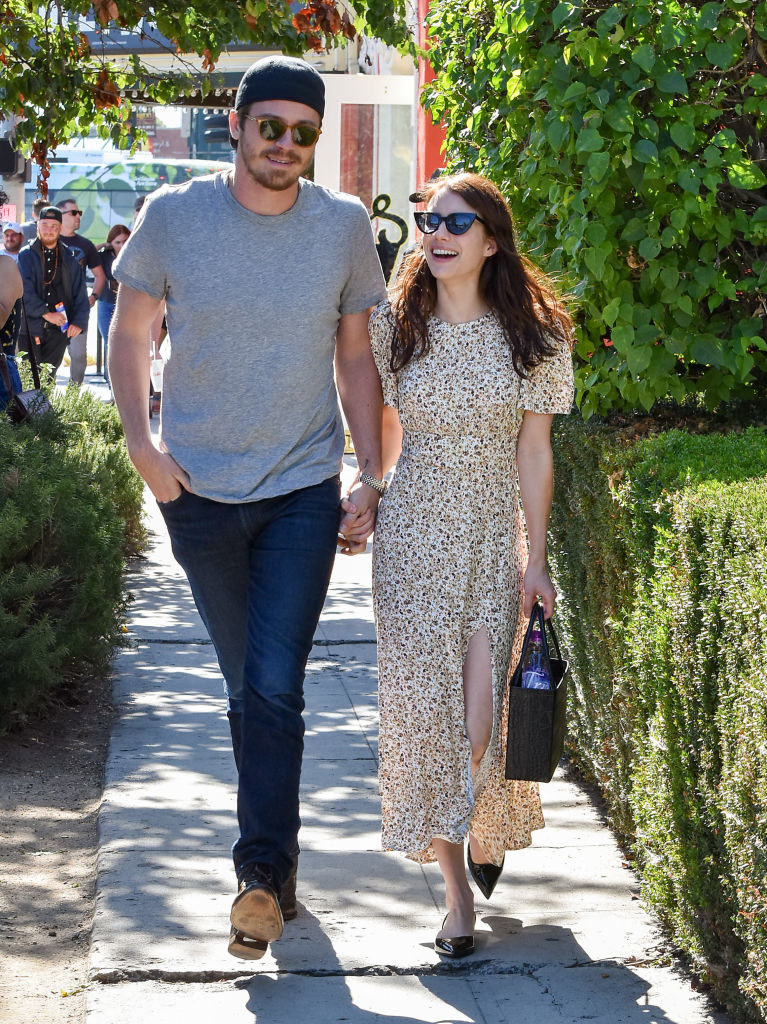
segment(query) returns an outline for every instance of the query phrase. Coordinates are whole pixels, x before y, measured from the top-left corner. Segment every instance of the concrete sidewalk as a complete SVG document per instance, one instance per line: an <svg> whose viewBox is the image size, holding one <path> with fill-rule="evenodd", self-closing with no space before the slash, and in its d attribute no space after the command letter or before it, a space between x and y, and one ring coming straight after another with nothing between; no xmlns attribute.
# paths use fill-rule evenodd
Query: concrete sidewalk
<svg viewBox="0 0 767 1024"><path fill-rule="evenodd" d="M154 502L147 502L154 538L147 559L134 566L126 582L134 597L130 614L130 645L115 659L115 698L120 710L111 743L100 823L99 876L91 955L87 1015L89 1024L260 1022L264 1024L386 1022L390 1024L532 1021L543 1024L588 1020L603 1024L728 1024L669 964L659 933L636 897L638 884L583 790L559 777L542 789L547 824L529 849L508 855L504 874L490 903L477 894L477 955L454 964L441 961L430 946L441 920L442 890L438 868L380 852L376 773L376 667L370 591L370 555L338 559L308 671L298 917L260 963L241 962L227 955L228 914L235 887L229 848L236 835L234 770L215 656L170 549Z"/></svg>

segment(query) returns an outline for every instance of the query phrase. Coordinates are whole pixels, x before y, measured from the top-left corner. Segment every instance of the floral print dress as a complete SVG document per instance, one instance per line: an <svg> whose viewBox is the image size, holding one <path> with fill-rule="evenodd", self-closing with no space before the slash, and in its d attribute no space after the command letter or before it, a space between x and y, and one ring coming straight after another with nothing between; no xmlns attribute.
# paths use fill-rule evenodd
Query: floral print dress
<svg viewBox="0 0 767 1024"><path fill-rule="evenodd" d="M537 783L504 780L509 666L519 654L526 624L518 619L526 550L516 477L516 445L523 412L570 413L573 397L573 369L569 345L560 339L556 352L522 379L514 370L502 329L493 312L467 324L449 324L431 316L428 323L431 351L394 375L389 368L393 322L388 302L380 303L371 316L371 341L386 404L398 408L404 443L392 482L380 503L373 549L373 591L378 643L380 728L379 741L383 847L422 862L436 859L430 842L435 836L460 844L471 829L492 864L500 865L506 851L529 846L532 830L544 827ZM471 750L465 727L462 669L470 637L486 626L492 662L493 721L491 739L476 776L472 779Z"/></svg>

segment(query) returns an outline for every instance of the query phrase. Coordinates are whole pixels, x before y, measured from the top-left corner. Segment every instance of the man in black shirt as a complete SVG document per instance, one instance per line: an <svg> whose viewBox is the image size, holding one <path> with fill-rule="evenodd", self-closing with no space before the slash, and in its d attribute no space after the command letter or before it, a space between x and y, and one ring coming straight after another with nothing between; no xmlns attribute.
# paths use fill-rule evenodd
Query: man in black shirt
<svg viewBox="0 0 767 1024"><path fill-rule="evenodd" d="M84 271L89 268L94 278L94 284L88 303L92 308L106 286L106 278L100 257L94 244L84 236L78 233L82 215L77 202L74 198L69 198L56 203L62 214L61 241L70 248ZM82 383L85 374L86 364L87 326L81 338L70 346L71 365L70 370L71 379L77 383Z"/></svg>
<svg viewBox="0 0 767 1024"><path fill-rule="evenodd" d="M32 338L37 345L38 362L50 363L58 370L68 344L87 332L89 306L84 274L76 258L60 240L62 217L61 210L49 205L41 211L37 226L38 239L21 250L18 263L24 285L24 299ZM30 342L29 337L24 337L19 347L27 348ZM58 303L63 303L64 313L56 309ZM64 323L68 324L65 330L60 329Z"/></svg>

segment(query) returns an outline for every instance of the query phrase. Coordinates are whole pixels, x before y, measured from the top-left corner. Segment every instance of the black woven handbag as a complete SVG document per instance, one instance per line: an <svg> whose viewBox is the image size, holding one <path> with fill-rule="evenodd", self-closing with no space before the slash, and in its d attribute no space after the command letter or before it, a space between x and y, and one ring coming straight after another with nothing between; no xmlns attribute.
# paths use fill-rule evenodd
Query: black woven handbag
<svg viewBox="0 0 767 1024"><path fill-rule="evenodd" d="M510 780L550 782L563 752L566 727L567 681L568 663L562 659L555 631L551 620L545 621L542 605L535 603L527 629L519 662L510 680L508 728L505 777ZM535 621L539 623L544 655L553 689L528 689L521 686L522 669L525 661ZM547 633L551 639L555 657L551 656Z"/></svg>

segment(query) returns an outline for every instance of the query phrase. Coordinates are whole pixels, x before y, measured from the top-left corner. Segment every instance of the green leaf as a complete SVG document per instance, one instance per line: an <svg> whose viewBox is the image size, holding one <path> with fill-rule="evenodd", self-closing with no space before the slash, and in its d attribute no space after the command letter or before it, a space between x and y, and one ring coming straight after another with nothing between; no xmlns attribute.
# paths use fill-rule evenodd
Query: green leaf
<svg viewBox="0 0 767 1024"><path fill-rule="evenodd" d="M636 377L645 371L650 364L652 357L652 347L647 345L633 345L626 353L626 360L629 371Z"/></svg>
<svg viewBox="0 0 767 1024"><path fill-rule="evenodd" d="M573 11L571 3L561 2L557 4L557 5L552 14L552 23L555 28L557 28L569 18Z"/></svg>
<svg viewBox="0 0 767 1024"><path fill-rule="evenodd" d="M576 140L576 152L594 152L602 149L603 145L603 140L599 132L593 128L583 128L578 134Z"/></svg>
<svg viewBox="0 0 767 1024"><path fill-rule="evenodd" d="M698 29L703 31L712 30L716 28L721 13L723 9L723 4L719 2L709 2L704 4L700 10L698 17Z"/></svg>
<svg viewBox="0 0 767 1024"><path fill-rule="evenodd" d="M624 12L621 6L616 5L604 12L597 21L596 26L598 35L603 38L609 34L612 30L622 19Z"/></svg>
<svg viewBox="0 0 767 1024"><path fill-rule="evenodd" d="M695 140L695 132L691 127L681 122L676 122L670 126L670 134L672 139L676 145L685 150L690 151L694 148Z"/></svg>
<svg viewBox="0 0 767 1024"><path fill-rule="evenodd" d="M621 233L621 239L628 242L634 242L646 237L647 231L644 220L636 217L630 219Z"/></svg>
<svg viewBox="0 0 767 1024"><path fill-rule="evenodd" d="M674 70L665 73L659 76L657 84L659 90L664 93L688 95L688 90L687 81L678 71Z"/></svg>
<svg viewBox="0 0 767 1024"><path fill-rule="evenodd" d="M649 261L655 258L659 253L661 249L661 243L659 239L655 238L645 237L640 243L638 247L638 251L642 258Z"/></svg>
<svg viewBox="0 0 767 1024"><path fill-rule="evenodd" d="M599 221L591 221L585 229L584 236L591 246L598 246L605 241L607 234L607 230L604 224Z"/></svg>
<svg viewBox="0 0 767 1024"><path fill-rule="evenodd" d="M546 131L549 142L554 150L559 151L570 132L570 125L567 120L562 119L554 121L548 126Z"/></svg>
<svg viewBox="0 0 767 1024"><path fill-rule="evenodd" d="M734 58L734 54L731 46L723 42L710 42L705 49L705 55L712 65L720 68L724 70L730 66Z"/></svg>
<svg viewBox="0 0 767 1024"><path fill-rule="evenodd" d="M746 159L740 159L730 164L727 170L729 181L734 187L750 190L762 188L767 182L767 177L755 163Z"/></svg>
<svg viewBox="0 0 767 1024"><path fill-rule="evenodd" d="M613 328L611 334L611 338L615 347L621 354L625 354L634 342L635 332L633 326L624 324Z"/></svg>
<svg viewBox="0 0 767 1024"><path fill-rule="evenodd" d="M712 339L703 337L697 339L690 347L690 353L693 359L700 364L717 366L721 366L724 362L720 345Z"/></svg>
<svg viewBox="0 0 767 1024"><path fill-rule="evenodd" d="M604 269L605 261L609 251L602 247L591 247L584 251L583 258L586 265L596 279L601 277Z"/></svg>
<svg viewBox="0 0 767 1024"><path fill-rule="evenodd" d="M635 159L642 163L648 163L658 158L658 150L655 143L648 139L642 139L634 145L633 152Z"/></svg>
<svg viewBox="0 0 767 1024"><path fill-rule="evenodd" d="M655 61L655 49L649 44L643 44L633 51L630 58L645 71L649 73L653 68Z"/></svg>
<svg viewBox="0 0 767 1024"><path fill-rule="evenodd" d="M615 324L620 306L620 297L618 296L611 300L603 310L603 317L606 324L612 327Z"/></svg>
<svg viewBox="0 0 767 1024"><path fill-rule="evenodd" d="M591 153L586 165L589 172L595 181L598 182L602 180L608 172L610 164L610 155L605 151Z"/></svg>
<svg viewBox="0 0 767 1024"><path fill-rule="evenodd" d="M586 85L580 81L575 81L569 86L562 97L561 103L566 104L582 97L586 92Z"/></svg>
<svg viewBox="0 0 767 1024"><path fill-rule="evenodd" d="M678 183L684 191L697 195L700 189L700 181L695 175L692 169L686 167L677 177Z"/></svg>

